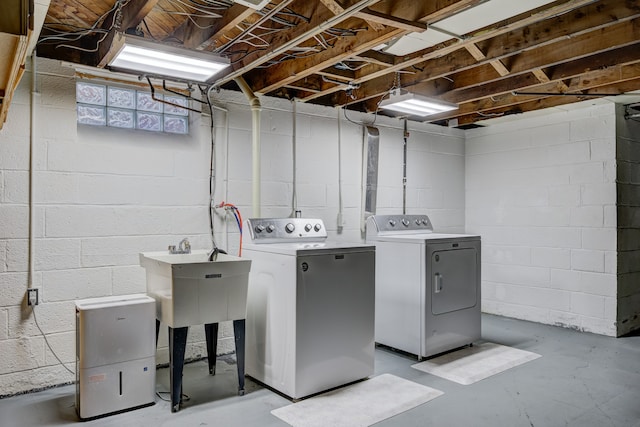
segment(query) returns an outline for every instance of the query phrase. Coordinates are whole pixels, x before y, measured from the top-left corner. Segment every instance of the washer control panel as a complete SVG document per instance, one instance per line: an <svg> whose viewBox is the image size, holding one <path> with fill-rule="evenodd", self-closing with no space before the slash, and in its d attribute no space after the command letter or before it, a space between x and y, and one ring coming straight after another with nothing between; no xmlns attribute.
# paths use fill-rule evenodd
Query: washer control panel
<svg viewBox="0 0 640 427"><path fill-rule="evenodd" d="M371 230L367 229L367 233L399 233L403 232L420 233L428 233L433 231L433 227L427 215L375 215L368 218L367 223L368 228L370 224L375 226L375 230Z"/></svg>
<svg viewBox="0 0 640 427"><path fill-rule="evenodd" d="M327 232L322 219L296 218L252 218L247 220L247 226L251 236L251 240L255 243L299 242L318 241L324 241L327 237Z"/></svg>

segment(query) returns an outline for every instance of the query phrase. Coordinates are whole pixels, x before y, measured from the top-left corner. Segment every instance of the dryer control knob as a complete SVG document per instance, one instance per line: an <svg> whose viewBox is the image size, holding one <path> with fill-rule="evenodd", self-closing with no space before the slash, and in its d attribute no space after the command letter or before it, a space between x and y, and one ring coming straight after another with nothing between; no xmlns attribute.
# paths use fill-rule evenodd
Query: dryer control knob
<svg viewBox="0 0 640 427"><path fill-rule="evenodd" d="M269 224L266 229L268 233L273 233L271 232L275 231L275 226L273 224Z"/></svg>
<svg viewBox="0 0 640 427"><path fill-rule="evenodd" d="M396 223L396 221L392 219L390 220L388 221L390 222L388 222L391 227L395 227Z"/></svg>
<svg viewBox="0 0 640 427"><path fill-rule="evenodd" d="M306 232L310 232L312 229L312 228L311 224L306 224L304 228Z"/></svg>
<svg viewBox="0 0 640 427"><path fill-rule="evenodd" d="M314 229L317 233L318 232L321 230L322 226L318 223L319 224L315 224Z"/></svg>
<svg viewBox="0 0 640 427"><path fill-rule="evenodd" d="M422 220L420 219L416 219L415 222L416 225L419 226L422 224Z"/></svg>
<svg viewBox="0 0 640 427"><path fill-rule="evenodd" d="M407 227L409 226L410 222L405 218L404 217L401 221L404 226Z"/></svg>
<svg viewBox="0 0 640 427"><path fill-rule="evenodd" d="M265 229L265 227L264 226L260 224L261 225L257 225L254 229L256 233L260 233L264 231Z"/></svg>
<svg viewBox="0 0 640 427"><path fill-rule="evenodd" d="M285 231L288 233L292 233L295 229L295 225L292 223L287 223L285 227Z"/></svg>

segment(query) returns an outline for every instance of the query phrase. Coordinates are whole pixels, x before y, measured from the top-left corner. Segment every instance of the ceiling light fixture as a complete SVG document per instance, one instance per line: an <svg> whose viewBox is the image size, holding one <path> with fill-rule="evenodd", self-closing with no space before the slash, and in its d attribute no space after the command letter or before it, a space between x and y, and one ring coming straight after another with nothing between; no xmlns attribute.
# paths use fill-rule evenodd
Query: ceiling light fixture
<svg viewBox="0 0 640 427"><path fill-rule="evenodd" d="M410 115L424 117L439 113L457 109L458 105L444 101L423 96L412 93L401 94L399 90L394 90L388 99L383 100L380 104L380 108Z"/></svg>
<svg viewBox="0 0 640 427"><path fill-rule="evenodd" d="M180 48L172 46L149 41L141 38L127 35L120 38L124 40L114 56L108 63L109 69L140 75L147 75L181 81L205 83L221 71L229 66L229 60L214 54Z"/></svg>

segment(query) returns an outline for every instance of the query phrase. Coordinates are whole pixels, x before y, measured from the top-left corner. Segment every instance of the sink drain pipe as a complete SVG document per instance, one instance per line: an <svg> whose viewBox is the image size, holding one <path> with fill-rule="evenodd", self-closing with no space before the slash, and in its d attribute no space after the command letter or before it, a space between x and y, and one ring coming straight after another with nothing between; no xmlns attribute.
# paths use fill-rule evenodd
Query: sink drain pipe
<svg viewBox="0 0 640 427"><path fill-rule="evenodd" d="M260 129L261 103L242 76L238 76L234 80L249 100L252 112L252 213L253 217L260 217L261 195L261 171L260 164L261 160Z"/></svg>

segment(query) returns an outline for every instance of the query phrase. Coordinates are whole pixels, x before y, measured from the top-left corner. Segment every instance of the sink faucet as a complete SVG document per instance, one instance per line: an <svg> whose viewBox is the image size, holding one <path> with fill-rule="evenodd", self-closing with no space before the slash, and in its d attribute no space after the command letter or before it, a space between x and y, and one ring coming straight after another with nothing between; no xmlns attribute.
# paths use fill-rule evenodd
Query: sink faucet
<svg viewBox="0 0 640 427"><path fill-rule="evenodd" d="M190 254L191 252L191 247L189 242L187 238L183 238L179 243L177 248L173 245L168 246L168 249L171 254Z"/></svg>

